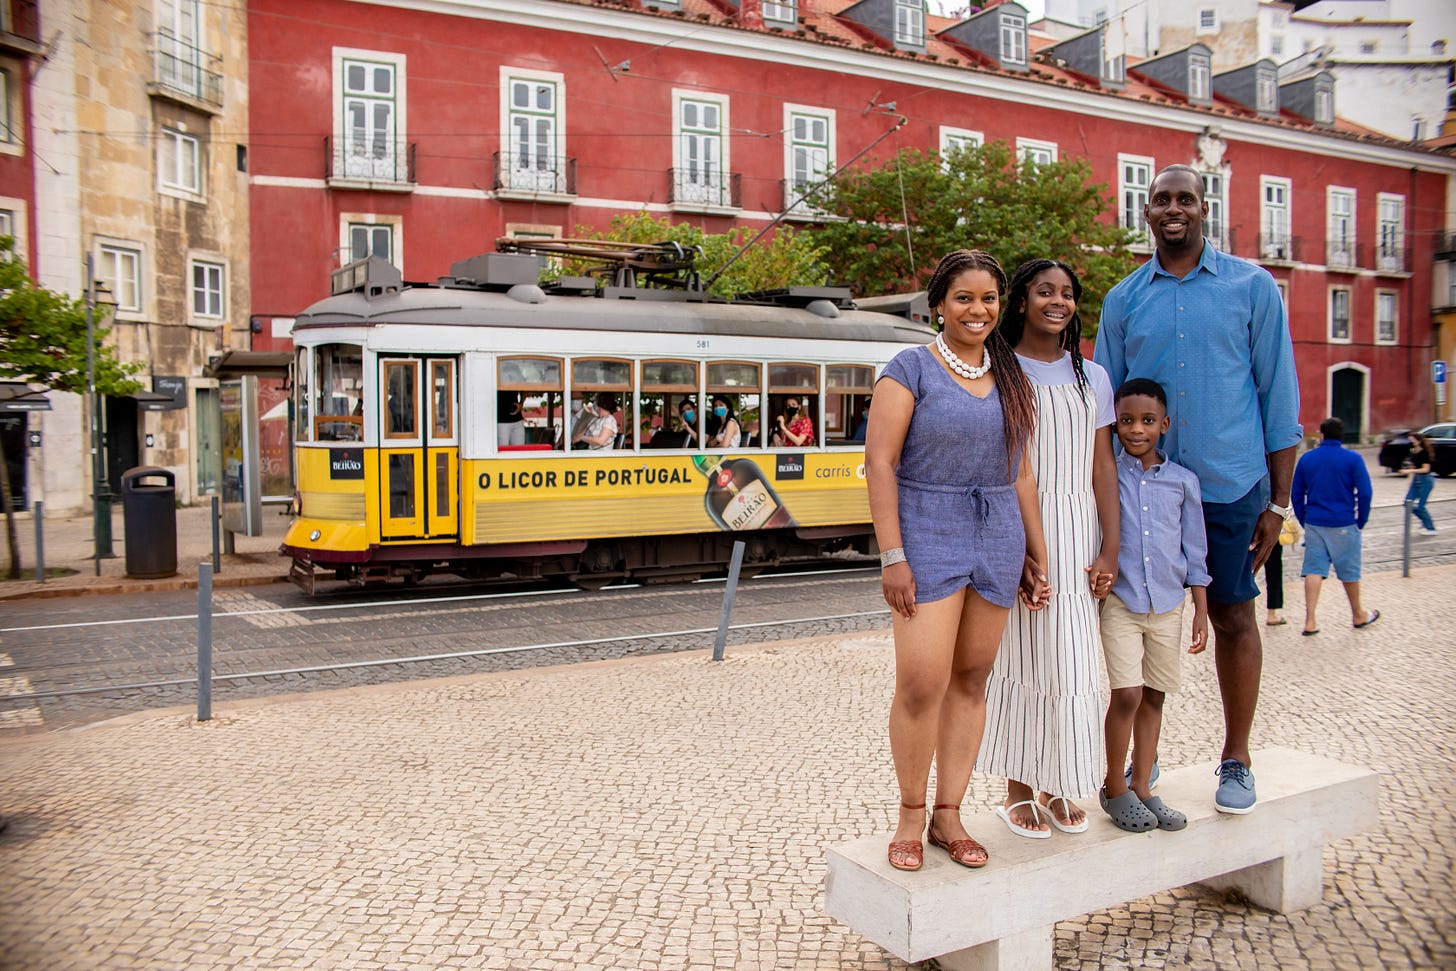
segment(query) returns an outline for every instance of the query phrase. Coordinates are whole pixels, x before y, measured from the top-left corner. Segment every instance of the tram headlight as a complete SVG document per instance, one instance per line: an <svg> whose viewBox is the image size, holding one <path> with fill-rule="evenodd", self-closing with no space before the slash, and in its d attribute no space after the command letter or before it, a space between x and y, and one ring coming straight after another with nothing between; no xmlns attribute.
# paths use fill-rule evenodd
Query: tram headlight
<svg viewBox="0 0 1456 971"><path fill-rule="evenodd" d="M317 542L321 537L321 530L317 529L313 529L309 535L309 540L312 542Z"/></svg>

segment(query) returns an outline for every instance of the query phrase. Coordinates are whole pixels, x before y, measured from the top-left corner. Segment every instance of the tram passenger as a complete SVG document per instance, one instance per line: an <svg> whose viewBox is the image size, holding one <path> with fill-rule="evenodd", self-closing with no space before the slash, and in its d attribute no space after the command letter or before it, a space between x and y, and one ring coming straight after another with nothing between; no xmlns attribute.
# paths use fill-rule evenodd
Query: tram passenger
<svg viewBox="0 0 1456 971"><path fill-rule="evenodd" d="M619 430L618 424L614 413L617 407L617 398L613 393L604 391L597 394L594 401L588 400L583 402L583 411L592 416L583 428L576 433L572 445L593 450L604 450L612 447Z"/></svg>
<svg viewBox="0 0 1456 971"><path fill-rule="evenodd" d="M864 443L866 439L870 407L870 398L863 398L861 403L854 430L850 440Z"/></svg>
<svg viewBox="0 0 1456 971"><path fill-rule="evenodd" d="M706 428L706 448L739 448L742 443L742 432L735 405L728 395L715 395L712 399L712 410L707 419Z"/></svg>
<svg viewBox="0 0 1456 971"><path fill-rule="evenodd" d="M783 413L775 416L776 427L772 430L770 443L772 447L806 447L815 445L815 437L812 419L806 414L807 408L801 410L799 397L791 396L785 401ZM807 406L808 402L805 398L803 403Z"/></svg>
<svg viewBox="0 0 1456 971"><path fill-rule="evenodd" d="M525 444L525 421L519 391L499 391L497 395L497 446L520 446Z"/></svg>

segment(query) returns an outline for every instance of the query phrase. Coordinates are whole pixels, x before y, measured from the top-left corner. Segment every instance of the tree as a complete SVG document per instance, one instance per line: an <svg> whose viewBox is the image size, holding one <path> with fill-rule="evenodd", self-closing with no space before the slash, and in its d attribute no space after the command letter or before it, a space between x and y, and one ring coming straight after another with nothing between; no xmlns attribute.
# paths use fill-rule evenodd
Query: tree
<svg viewBox="0 0 1456 971"><path fill-rule="evenodd" d="M839 281L847 281L862 295L923 289L939 257L956 248L981 248L993 254L1010 275L1022 261L1039 256L1065 261L1078 271L1085 293L1079 309L1090 336L1095 330L1104 293L1138 264L1127 248L1137 236L1102 218L1112 204L1106 185L1091 182L1091 165L1082 159L1042 164L1017 159L1008 144L994 142L958 149L943 157L908 149L879 166L842 172L811 201L837 218L812 231L816 241L828 250L826 258Z"/></svg>
<svg viewBox="0 0 1456 971"><path fill-rule="evenodd" d="M728 297L741 293L799 285L823 285L828 272L823 248L812 234L794 232L790 227L781 227L737 259L710 287L711 294ZM726 234L710 234L690 223L670 223L644 212L614 215L607 231L600 231L587 227L577 227L577 238L640 243L673 241L688 247L702 247L702 255L697 262L698 272L705 283L755 235L751 227L738 227ZM584 272L584 267L567 262L569 272Z"/></svg>
<svg viewBox="0 0 1456 971"><path fill-rule="evenodd" d="M41 287L27 275L24 264L14 252L12 237L0 237L0 379L25 381L40 384L52 390L82 393L87 391L87 332L84 300L65 296ZM142 363L118 363L114 349L103 343L111 328L95 325L95 385L100 394L127 395L140 389L142 384L129 376L143 369ZM5 513L10 560L9 579L19 579L21 568L8 469L3 449L0 445L0 501Z"/></svg>

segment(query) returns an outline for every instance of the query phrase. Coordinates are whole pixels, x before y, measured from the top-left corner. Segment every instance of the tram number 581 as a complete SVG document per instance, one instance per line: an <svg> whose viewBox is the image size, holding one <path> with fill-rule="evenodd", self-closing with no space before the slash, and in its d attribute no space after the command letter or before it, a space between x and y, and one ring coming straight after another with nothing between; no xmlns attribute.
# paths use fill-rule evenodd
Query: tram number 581
<svg viewBox="0 0 1456 971"><path fill-rule="evenodd" d="M696 340L696 348L700 350L705 350L709 348L710 344L710 340Z"/></svg>

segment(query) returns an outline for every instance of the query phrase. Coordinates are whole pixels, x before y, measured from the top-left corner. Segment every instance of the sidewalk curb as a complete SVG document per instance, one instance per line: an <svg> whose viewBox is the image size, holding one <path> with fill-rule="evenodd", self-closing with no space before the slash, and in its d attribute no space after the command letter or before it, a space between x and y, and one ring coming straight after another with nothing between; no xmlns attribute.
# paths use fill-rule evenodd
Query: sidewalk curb
<svg viewBox="0 0 1456 971"><path fill-rule="evenodd" d="M31 590L11 592L0 590L0 602L19 600L46 599L127 593L171 592L198 588L198 581L194 578L179 577L132 581L119 580L75 586L38 587ZM213 575L213 589L273 584L288 581L288 574L262 576L258 575L242 576Z"/></svg>

